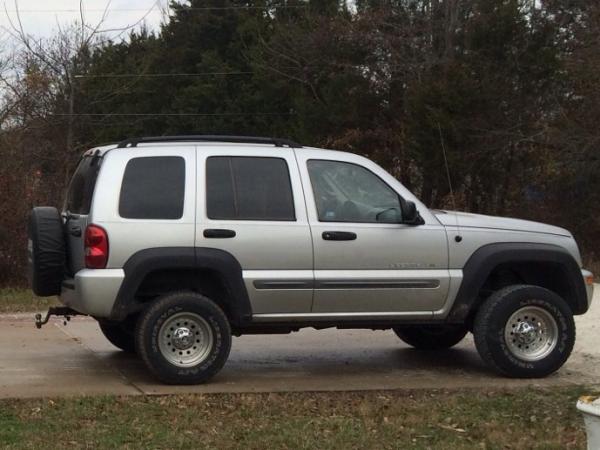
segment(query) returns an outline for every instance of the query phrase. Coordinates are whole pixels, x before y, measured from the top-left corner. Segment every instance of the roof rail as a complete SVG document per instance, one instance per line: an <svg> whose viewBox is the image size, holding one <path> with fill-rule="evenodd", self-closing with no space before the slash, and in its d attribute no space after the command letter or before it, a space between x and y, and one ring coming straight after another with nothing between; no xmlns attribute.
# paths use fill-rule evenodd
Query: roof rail
<svg viewBox="0 0 600 450"><path fill-rule="evenodd" d="M302 146L292 141L285 139L262 137L240 136L214 135L181 135L177 136L166 136L144 137L126 139L118 143L117 148L135 147L141 143L174 142L189 142L193 141L216 142L241 143L264 144L271 144L277 147L282 147L287 146L291 148L302 148Z"/></svg>

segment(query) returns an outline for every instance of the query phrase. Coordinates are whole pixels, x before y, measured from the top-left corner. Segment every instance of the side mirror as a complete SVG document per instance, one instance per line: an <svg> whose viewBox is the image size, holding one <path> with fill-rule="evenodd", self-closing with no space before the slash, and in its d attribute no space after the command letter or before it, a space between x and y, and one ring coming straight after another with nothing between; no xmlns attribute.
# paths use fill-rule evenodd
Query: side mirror
<svg viewBox="0 0 600 450"><path fill-rule="evenodd" d="M403 223L411 225L422 225L425 223L418 211L414 202L410 201L405 201L403 205Z"/></svg>
<svg viewBox="0 0 600 450"><path fill-rule="evenodd" d="M376 214L376 221L382 223L402 223L401 214L402 216L400 209L396 207L392 207L384 210Z"/></svg>

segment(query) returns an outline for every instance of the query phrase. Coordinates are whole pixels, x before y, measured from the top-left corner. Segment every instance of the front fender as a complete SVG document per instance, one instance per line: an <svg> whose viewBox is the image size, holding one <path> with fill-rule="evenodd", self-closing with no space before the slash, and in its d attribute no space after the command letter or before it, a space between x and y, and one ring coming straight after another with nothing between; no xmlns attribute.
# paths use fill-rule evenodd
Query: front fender
<svg viewBox="0 0 600 450"><path fill-rule="evenodd" d="M501 264L514 263L549 263L556 266L566 278L568 284L569 298L564 299L570 304L574 314L584 314L589 307L585 285L579 265L568 251L560 246L538 243L496 243L482 246L471 255L463 269L463 280L452 308L446 320L450 322L464 322L477 305L480 290L494 269Z"/></svg>

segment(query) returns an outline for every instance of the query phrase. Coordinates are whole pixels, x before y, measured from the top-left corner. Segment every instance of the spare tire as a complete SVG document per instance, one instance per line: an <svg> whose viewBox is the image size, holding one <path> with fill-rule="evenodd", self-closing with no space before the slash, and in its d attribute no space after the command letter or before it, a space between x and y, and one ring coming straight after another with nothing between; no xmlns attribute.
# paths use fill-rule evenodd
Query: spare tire
<svg viewBox="0 0 600 450"><path fill-rule="evenodd" d="M51 296L60 294L62 281L64 276L66 256L66 248L61 216L57 209L53 207L36 207L30 212L28 227L28 276L31 287L35 294L42 297Z"/></svg>

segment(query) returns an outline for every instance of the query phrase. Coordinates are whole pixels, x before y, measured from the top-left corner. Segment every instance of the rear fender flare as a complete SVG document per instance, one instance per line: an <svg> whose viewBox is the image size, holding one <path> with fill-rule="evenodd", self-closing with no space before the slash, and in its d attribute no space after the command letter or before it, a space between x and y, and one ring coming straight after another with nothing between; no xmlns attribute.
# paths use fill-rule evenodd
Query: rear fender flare
<svg viewBox="0 0 600 450"><path fill-rule="evenodd" d="M166 269L170 270L177 269L187 270L192 269L201 270L208 269L217 273L224 285L228 294L225 299L232 323L236 325L242 325L251 321L252 312L250 303L242 275L242 269L238 261L232 254L219 249L199 247L167 247L163 248L154 248L142 250L134 254L128 259L123 268L125 276L112 309L110 319L115 320L122 320L140 308L140 304L136 300L135 295L145 277L152 272Z"/></svg>

